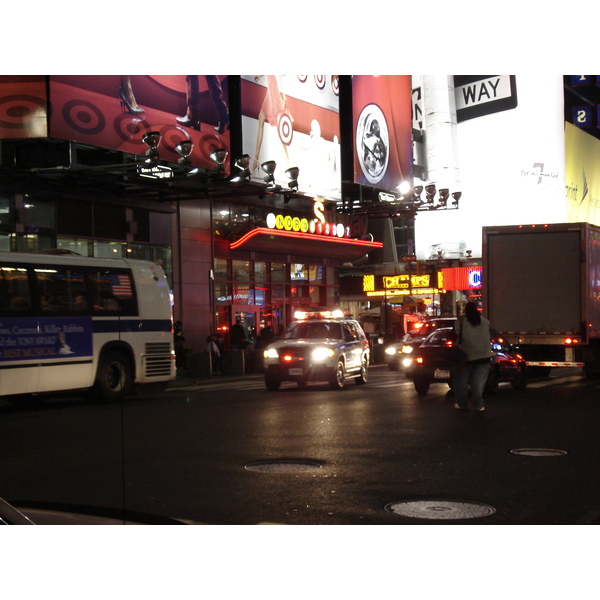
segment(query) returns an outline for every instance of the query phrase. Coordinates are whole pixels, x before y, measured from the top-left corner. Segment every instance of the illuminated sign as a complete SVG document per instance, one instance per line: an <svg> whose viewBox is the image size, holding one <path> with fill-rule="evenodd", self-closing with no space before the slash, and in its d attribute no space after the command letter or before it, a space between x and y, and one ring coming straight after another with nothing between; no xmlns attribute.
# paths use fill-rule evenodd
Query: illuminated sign
<svg viewBox="0 0 600 600"><path fill-rule="evenodd" d="M468 276L469 288L473 289L482 287L482 269L469 269Z"/></svg>
<svg viewBox="0 0 600 600"><path fill-rule="evenodd" d="M140 176L150 178L157 179L168 178L172 178L174 174L171 168L163 166L157 165L150 167L138 167L137 171Z"/></svg>
<svg viewBox="0 0 600 600"><path fill-rule="evenodd" d="M400 274L402 275L386 276L382 277L383 290L375 290L375 279L373 275L363 275L363 291L370 297L384 297L388 298L396 296L419 294L434 294L446 291L432 286L431 274L416 275Z"/></svg>
<svg viewBox="0 0 600 600"><path fill-rule="evenodd" d="M386 289L400 289L412 287L413 288L425 288L430 287L430 280L431 276L429 274L421 275L411 275L413 276L406 275L387 276L383 277L383 284Z"/></svg>
<svg viewBox="0 0 600 600"><path fill-rule="evenodd" d="M316 200L314 206L314 218L310 219L303 217L294 216L271 213L267 214L266 223L268 228L295 232L316 234L342 238L350 238L350 227L340 223L330 223L326 221L324 213L324 204L320 200Z"/></svg>
<svg viewBox="0 0 600 600"><path fill-rule="evenodd" d="M441 279L443 287L448 290L459 290L478 289L482 287L482 266L473 266L471 267L465 267L445 268L441 270Z"/></svg>

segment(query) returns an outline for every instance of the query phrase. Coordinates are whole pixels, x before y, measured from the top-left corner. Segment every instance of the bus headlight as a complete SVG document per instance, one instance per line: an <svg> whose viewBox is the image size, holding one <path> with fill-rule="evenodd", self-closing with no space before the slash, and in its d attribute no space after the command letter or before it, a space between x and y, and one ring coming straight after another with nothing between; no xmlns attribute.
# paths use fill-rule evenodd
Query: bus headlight
<svg viewBox="0 0 600 600"><path fill-rule="evenodd" d="M321 361L325 360L334 356L335 354L334 350L330 348L320 347L322 348L317 348L312 352L312 356L313 360L317 361Z"/></svg>
<svg viewBox="0 0 600 600"><path fill-rule="evenodd" d="M268 348L264 350L263 354L264 358L269 359L277 359L279 356L278 352L276 348Z"/></svg>

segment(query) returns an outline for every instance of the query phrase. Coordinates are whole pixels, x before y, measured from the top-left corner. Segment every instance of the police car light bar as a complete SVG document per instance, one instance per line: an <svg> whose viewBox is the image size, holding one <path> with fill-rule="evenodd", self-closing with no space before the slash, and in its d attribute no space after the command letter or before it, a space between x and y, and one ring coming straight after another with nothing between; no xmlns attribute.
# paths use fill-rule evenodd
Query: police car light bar
<svg viewBox="0 0 600 600"><path fill-rule="evenodd" d="M320 319L340 319L346 317L348 312L341 309L328 309L310 308L312 309L298 310L294 312L294 320Z"/></svg>

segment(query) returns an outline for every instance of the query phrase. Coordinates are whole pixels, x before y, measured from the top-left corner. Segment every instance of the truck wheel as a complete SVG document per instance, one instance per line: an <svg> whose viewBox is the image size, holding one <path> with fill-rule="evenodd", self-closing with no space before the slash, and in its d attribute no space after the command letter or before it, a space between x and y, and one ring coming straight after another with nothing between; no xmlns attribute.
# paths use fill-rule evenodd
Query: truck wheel
<svg viewBox="0 0 600 600"><path fill-rule="evenodd" d="M363 356L361 360L361 367L359 376L355 378L355 383L358 385L362 385L366 383L368 379L368 362L367 358Z"/></svg>
<svg viewBox="0 0 600 600"><path fill-rule="evenodd" d="M430 382L428 379L421 377L415 377L413 382L415 387L416 392L420 395L426 395L429 390L430 386Z"/></svg>
<svg viewBox="0 0 600 600"><path fill-rule="evenodd" d="M268 391L276 391L280 388L281 382L281 380L277 377L270 375L265 375L265 385Z"/></svg>
<svg viewBox="0 0 600 600"><path fill-rule="evenodd" d="M118 350L110 350L101 356L96 377L95 383L92 389L92 394L96 399L107 402L111 402L124 399L130 393L133 383L133 369L130 361L122 351Z"/></svg>
<svg viewBox="0 0 600 600"><path fill-rule="evenodd" d="M335 389L341 389L344 387L345 377L345 370L343 361L339 360L332 375L330 382L330 388Z"/></svg>

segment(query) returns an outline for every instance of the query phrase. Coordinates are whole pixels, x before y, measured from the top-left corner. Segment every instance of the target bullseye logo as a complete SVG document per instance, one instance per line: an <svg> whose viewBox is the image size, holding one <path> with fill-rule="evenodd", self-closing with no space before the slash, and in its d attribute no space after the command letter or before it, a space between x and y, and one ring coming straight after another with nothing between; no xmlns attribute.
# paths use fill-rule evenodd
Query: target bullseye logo
<svg viewBox="0 0 600 600"><path fill-rule="evenodd" d="M279 137L282 143L288 146L291 144L293 137L293 128L291 119L288 113L284 111L279 113L277 120L277 129Z"/></svg>
<svg viewBox="0 0 600 600"><path fill-rule="evenodd" d="M46 103L44 99L36 96L20 94L5 96L0 99L0 127L11 129L25 129L29 128L29 122L33 119L43 116L45 120L46 112Z"/></svg>
<svg viewBox="0 0 600 600"><path fill-rule="evenodd" d="M118 136L123 140L140 147L146 147L142 140L143 135L152 129L146 120L142 118L134 117L127 113L120 113L114 120L113 127Z"/></svg>
<svg viewBox="0 0 600 600"><path fill-rule="evenodd" d="M215 135L211 134L207 134L202 136L198 142L198 149L201 156L212 164L215 164L210 157L211 153L216 149L221 147L222 143L219 138Z"/></svg>
<svg viewBox="0 0 600 600"><path fill-rule="evenodd" d="M102 112L93 104L87 101L78 99L74 99L65 103L62 109L62 115L66 124L80 133L88 135L94 135L103 131L107 122Z"/></svg>

